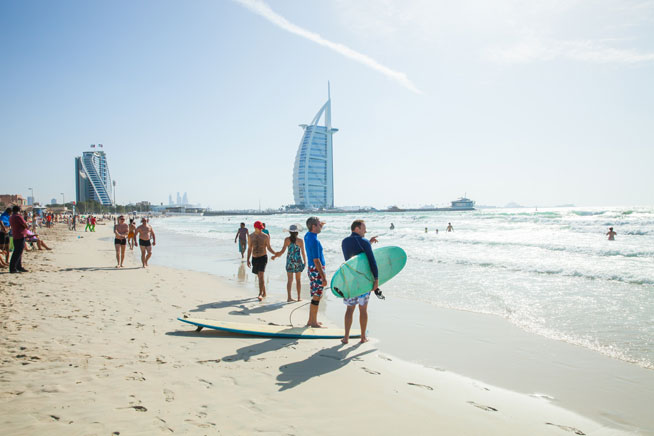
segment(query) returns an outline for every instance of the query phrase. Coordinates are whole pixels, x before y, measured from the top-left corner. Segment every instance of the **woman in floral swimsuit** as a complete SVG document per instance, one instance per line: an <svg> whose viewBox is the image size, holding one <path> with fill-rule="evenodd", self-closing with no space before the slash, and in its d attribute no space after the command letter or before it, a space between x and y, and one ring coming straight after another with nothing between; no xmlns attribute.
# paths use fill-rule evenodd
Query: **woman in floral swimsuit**
<svg viewBox="0 0 654 436"><path fill-rule="evenodd" d="M296 286L298 296L297 301L301 301L301 274L305 267L306 263L306 256L303 238L297 238L298 232L302 230L299 225L293 224L288 229L290 236L285 238L284 245L281 251L276 253L273 259L279 257L288 249L286 268L288 281L287 286L288 302L295 301L291 295L291 290L294 276L295 276Z"/></svg>

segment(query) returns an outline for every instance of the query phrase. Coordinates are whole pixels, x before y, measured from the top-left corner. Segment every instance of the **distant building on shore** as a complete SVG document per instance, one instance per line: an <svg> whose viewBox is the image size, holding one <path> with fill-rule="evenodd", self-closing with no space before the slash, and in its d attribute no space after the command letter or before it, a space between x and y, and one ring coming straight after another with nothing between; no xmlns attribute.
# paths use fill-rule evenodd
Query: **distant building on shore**
<svg viewBox="0 0 654 436"><path fill-rule="evenodd" d="M304 131L296 156L293 173L293 189L295 205L305 209L319 208L330 209L334 207L332 134L339 130L331 127L331 100L328 83L328 99L315 116L310 124L301 124L300 126ZM324 126L317 125L324 113Z"/></svg>
<svg viewBox="0 0 654 436"><path fill-rule="evenodd" d="M91 148L94 150L83 152L81 157L75 157L75 164L76 196L76 202L91 201L96 201L105 206L112 206L112 184L106 156L104 150L96 150L96 145L92 143ZM103 144L98 144L98 148L103 148Z"/></svg>
<svg viewBox="0 0 654 436"><path fill-rule="evenodd" d="M2 203L7 207L10 205L16 205L23 206L27 205L27 203L25 199L22 195L18 194L2 194L4 195L0 195L0 203Z"/></svg>

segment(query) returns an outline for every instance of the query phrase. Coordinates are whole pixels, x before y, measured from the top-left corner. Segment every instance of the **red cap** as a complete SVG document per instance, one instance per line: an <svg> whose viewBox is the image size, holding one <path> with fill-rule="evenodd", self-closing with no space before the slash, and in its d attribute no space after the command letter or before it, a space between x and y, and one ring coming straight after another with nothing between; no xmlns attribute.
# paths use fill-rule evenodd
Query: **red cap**
<svg viewBox="0 0 654 436"><path fill-rule="evenodd" d="M254 224L254 228L257 229L262 229L264 228L262 222L260 221L255 221Z"/></svg>

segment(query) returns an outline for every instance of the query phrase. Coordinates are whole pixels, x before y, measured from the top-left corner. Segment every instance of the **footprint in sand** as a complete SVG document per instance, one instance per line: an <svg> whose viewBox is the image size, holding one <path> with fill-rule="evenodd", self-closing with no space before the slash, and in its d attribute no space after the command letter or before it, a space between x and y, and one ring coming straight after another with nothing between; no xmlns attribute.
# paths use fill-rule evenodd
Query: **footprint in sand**
<svg viewBox="0 0 654 436"><path fill-rule="evenodd" d="M209 428L214 427L217 425L215 423L209 422L204 423L198 422L194 420L190 419L186 419L185 422L189 423L201 428Z"/></svg>
<svg viewBox="0 0 654 436"><path fill-rule="evenodd" d="M377 371L369 369L365 367L362 367L363 370L368 373L374 375L380 375L381 373Z"/></svg>
<svg viewBox="0 0 654 436"><path fill-rule="evenodd" d="M578 435L584 435L586 434L582 431L574 427L561 425L556 424L547 422L546 425L551 425L559 428L565 431L571 432Z"/></svg>
<svg viewBox="0 0 654 436"><path fill-rule="evenodd" d="M415 383L409 382L407 384L412 386L419 387L429 390L433 391L435 389L432 387L427 385Z"/></svg>
<svg viewBox="0 0 654 436"><path fill-rule="evenodd" d="M204 379L198 379L201 383L205 383L206 385L205 387L208 389L212 387L213 385L213 383Z"/></svg>
<svg viewBox="0 0 654 436"><path fill-rule="evenodd" d="M157 416L156 419L160 424L159 427L162 431L168 431L172 433L174 433L174 430L168 426L166 421L163 419Z"/></svg>
<svg viewBox="0 0 654 436"><path fill-rule="evenodd" d="M491 406L488 406L476 403L472 401L468 401L468 403L476 407L486 411L492 411L496 412L499 410Z"/></svg>
<svg viewBox="0 0 654 436"><path fill-rule="evenodd" d="M144 381L146 380L141 372L133 372L132 375L127 376L126 379L127 380Z"/></svg>
<svg viewBox="0 0 654 436"><path fill-rule="evenodd" d="M163 392L165 399L166 402L170 402L174 401L175 397L175 396L174 392L168 389L164 389Z"/></svg>

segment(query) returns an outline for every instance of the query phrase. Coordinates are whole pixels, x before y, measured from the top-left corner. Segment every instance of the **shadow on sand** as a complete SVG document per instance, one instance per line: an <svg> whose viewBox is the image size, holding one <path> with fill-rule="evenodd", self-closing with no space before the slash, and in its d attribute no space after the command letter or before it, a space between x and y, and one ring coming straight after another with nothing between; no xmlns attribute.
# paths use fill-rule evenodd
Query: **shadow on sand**
<svg viewBox="0 0 654 436"><path fill-rule="evenodd" d="M245 303L259 301L254 297L249 298L223 301L216 302L203 304L199 305L194 309L189 310L189 312L202 312L208 309L217 309L229 307L241 307Z"/></svg>
<svg viewBox="0 0 654 436"><path fill-rule="evenodd" d="M297 345L297 339L291 338L272 338L259 343L246 346L236 350L236 354L225 356L220 360L227 362L232 362L241 361L248 362L252 357L273 351L277 351L289 347L296 348L293 346Z"/></svg>
<svg viewBox="0 0 654 436"><path fill-rule="evenodd" d="M237 310L229 312L230 315L247 315L264 313L280 309L289 304L289 302L280 302L276 303L261 305L252 308L248 308L242 305L239 306L240 310Z"/></svg>
<svg viewBox="0 0 654 436"><path fill-rule="evenodd" d="M88 267L68 268L60 269L60 272L83 271L117 271L126 270L143 269L140 267L128 267L118 268L114 267Z"/></svg>
<svg viewBox="0 0 654 436"><path fill-rule="evenodd" d="M277 377L277 385L280 386L280 391L291 389L309 380L314 377L320 376L337 370L345 366L353 360L357 360L361 357L365 355L376 351L376 349L367 350L348 357L349 353L356 350L361 344L357 344L343 349L344 345L340 343L330 348L320 350L303 361L293 363L280 366L280 373Z"/></svg>

